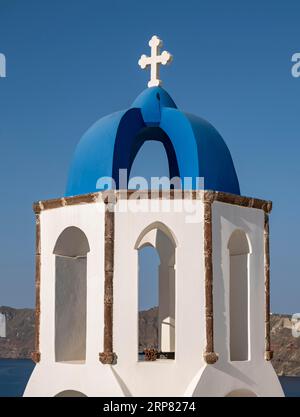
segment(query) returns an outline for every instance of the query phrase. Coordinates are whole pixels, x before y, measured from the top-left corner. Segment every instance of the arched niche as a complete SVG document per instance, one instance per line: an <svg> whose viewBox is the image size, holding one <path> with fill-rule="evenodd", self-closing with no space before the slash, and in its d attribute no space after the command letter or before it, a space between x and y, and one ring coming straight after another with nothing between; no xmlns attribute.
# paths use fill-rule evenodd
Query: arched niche
<svg viewBox="0 0 300 417"><path fill-rule="evenodd" d="M65 390L55 395L55 397L87 397L86 395L81 392L73 390Z"/></svg>
<svg viewBox="0 0 300 417"><path fill-rule="evenodd" d="M160 222L156 222L148 226L140 235L136 242L135 249L140 251L149 246L156 249L159 259L158 270L156 276L150 279L158 279L158 308L157 321L158 333L157 350L167 358L173 359L175 356L175 331L176 327L175 322L175 297L176 287L175 270L176 240L173 234L167 226ZM139 273L139 286L140 288L141 277ZM138 269L141 270L141 264ZM156 347L154 346L146 346L149 347Z"/></svg>
<svg viewBox="0 0 300 417"><path fill-rule="evenodd" d="M71 226L65 229L58 238L53 251L55 258L55 360L58 362L69 362L80 363L86 360L86 323L87 301L87 254L90 250L87 238L83 231L76 227Z"/></svg>
<svg viewBox="0 0 300 417"><path fill-rule="evenodd" d="M227 397L257 397L257 396L253 391L245 389L237 389L239 390L234 390L230 392L225 396Z"/></svg>
<svg viewBox="0 0 300 417"><path fill-rule="evenodd" d="M249 319L248 314L249 292L249 264L248 260L250 252L250 245L246 233L242 230L238 229L233 232L228 242L228 247L230 262L229 298L230 342L230 361L245 361L249 359Z"/></svg>

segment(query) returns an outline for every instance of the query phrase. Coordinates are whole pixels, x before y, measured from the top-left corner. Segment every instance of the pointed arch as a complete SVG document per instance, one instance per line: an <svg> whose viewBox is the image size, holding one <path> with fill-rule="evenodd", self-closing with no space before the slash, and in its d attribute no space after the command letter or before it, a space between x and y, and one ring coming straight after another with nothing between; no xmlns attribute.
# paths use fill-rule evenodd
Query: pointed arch
<svg viewBox="0 0 300 417"><path fill-rule="evenodd" d="M158 221L156 221L147 226L140 234L136 241L135 247L133 248L138 249L148 241L151 245L155 247L156 244L154 239L153 238L157 236L157 232L160 231L166 235L170 240L171 241L173 246L176 248L178 244L178 242L175 235L171 229L166 225L162 222Z"/></svg>
<svg viewBox="0 0 300 417"><path fill-rule="evenodd" d="M157 348L158 352L171 359L175 358L175 296L176 290L175 267L177 241L173 233L168 226L161 222L154 222L145 228L140 234L135 244L135 248L139 253L148 246L155 248L159 258L158 272L155 277L150 277L154 280L158 280L158 307L157 311L158 331L156 346L143 346L143 348L149 348L153 347ZM141 265L139 265L139 295L141 290ZM139 348L142 345L139 333Z"/></svg>

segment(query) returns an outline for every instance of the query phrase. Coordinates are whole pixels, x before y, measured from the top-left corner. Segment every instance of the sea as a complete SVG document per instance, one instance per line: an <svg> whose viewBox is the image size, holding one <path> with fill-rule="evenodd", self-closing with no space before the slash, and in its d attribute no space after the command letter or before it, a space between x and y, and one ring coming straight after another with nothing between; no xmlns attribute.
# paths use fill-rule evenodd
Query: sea
<svg viewBox="0 0 300 417"><path fill-rule="evenodd" d="M18 397L22 396L29 378L35 366L31 360L0 359L0 397ZM300 397L300 377L281 376L279 378L284 392L287 397Z"/></svg>

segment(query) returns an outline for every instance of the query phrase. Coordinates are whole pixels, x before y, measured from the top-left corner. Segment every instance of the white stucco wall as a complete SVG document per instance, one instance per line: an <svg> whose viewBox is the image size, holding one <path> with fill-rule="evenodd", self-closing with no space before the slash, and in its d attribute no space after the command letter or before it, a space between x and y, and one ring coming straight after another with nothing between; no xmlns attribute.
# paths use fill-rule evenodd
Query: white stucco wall
<svg viewBox="0 0 300 417"><path fill-rule="evenodd" d="M214 311L215 326L218 326L219 330L215 332L215 349L220 354L220 359L230 360L229 332L230 326L229 320L230 266L230 260L228 246L229 240L233 232L237 229L243 230L246 234L250 245L250 252L248 260L248 312L249 356L252 362L261 361L264 357L264 313L265 309L264 286L264 212L260 210L236 206L218 202L213 202L213 263L214 285L214 303L216 307ZM235 312L238 316L239 311Z"/></svg>
<svg viewBox="0 0 300 417"><path fill-rule="evenodd" d="M283 396L283 391L271 363L264 359L264 309L265 303L264 294L264 212L258 209L248 208L218 202L214 202L212 207L213 229L213 279L214 313L214 332L215 350L219 355L219 360L212 366L207 366L199 372L185 394L190 395L224 396L232 391L241 389L248 390L259 396ZM230 361L230 337L229 306L230 260L228 248L228 242L232 234L238 228L245 232L249 240L251 253L248 262L248 298L249 361Z"/></svg>
<svg viewBox="0 0 300 417"><path fill-rule="evenodd" d="M27 396L53 396L65 390L75 390L89 396L187 396L226 395L234 390L249 390L258 395L282 395L282 391L271 363L264 360L264 302L263 211L245 208L217 202L213 203L213 246L215 351L220 354L216 365L206 365L202 359L205 345L205 322L203 230L203 202L193 200L190 209L197 213L198 222L187 223L187 214L165 209L162 205L156 212L142 212L137 209L142 206L139 201L131 201L134 210L120 213L117 205L115 217L115 249L113 331L114 352L118 355L117 365L103 365L99 360L99 352L103 351L104 271L104 216L103 203L85 204L41 211L41 321L40 340L41 362L36 365L25 392ZM176 242L175 266L176 282L176 303L175 310L176 326L175 343L176 351L175 360L158 360L154 362L138 362L138 253L135 247L142 232L153 223L163 223L172 233ZM59 235L67 226L76 226L84 232L89 242L90 250L87 256L87 328L86 359L85 363L71 363L55 362L54 346L55 264L54 246ZM249 361L229 362L229 258L227 246L231 234L237 227L247 232L252 252L249 258ZM165 202L172 205L176 202Z"/></svg>
<svg viewBox="0 0 300 417"><path fill-rule="evenodd" d="M116 214L115 223L115 262L114 285L114 349L118 355L118 362L114 367L115 371L129 388L131 395L167 395L171 396L182 395L187 386L198 368L204 365L202 354L204 347L204 292L203 269L203 204L199 201L193 201L194 207L194 212L198 212L198 223L186 223L186 213L178 213L171 207L170 212L163 211L163 202L159 212L155 213L129 212ZM170 229L177 243L175 258L176 301L175 312L176 321L175 344L175 360L160 360L153 362L138 362L138 254L135 246L141 233L150 225L156 222L162 223ZM141 204L137 202L137 208Z"/></svg>
<svg viewBox="0 0 300 417"><path fill-rule="evenodd" d="M41 362L36 365L24 395L47 395L52 396L68 388L95 395L99 395L99 389L103 391L103 395L111 393L109 384L104 385L102 380L104 376L96 374L92 369L102 366L99 361L99 353L103 348L103 302L104 288L103 284L104 274L104 217L103 202L98 203L77 205L42 211L40 216L41 228L41 293L40 340ZM89 243L90 251L87 255L87 298L86 359L85 364L75 363L55 363L55 256L53 252L56 241L63 230L71 225L80 228L85 234ZM102 371L103 375L112 373L107 367Z"/></svg>

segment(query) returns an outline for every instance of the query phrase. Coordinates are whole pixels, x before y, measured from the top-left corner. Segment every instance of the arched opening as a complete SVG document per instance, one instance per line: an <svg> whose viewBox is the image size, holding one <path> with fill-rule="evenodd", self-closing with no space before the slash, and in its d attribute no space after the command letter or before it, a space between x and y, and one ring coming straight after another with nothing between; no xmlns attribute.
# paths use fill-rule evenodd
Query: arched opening
<svg viewBox="0 0 300 417"><path fill-rule="evenodd" d="M240 390L235 390L230 392L225 396L227 397L257 397L257 395L253 392L249 390L245 389L238 389Z"/></svg>
<svg viewBox="0 0 300 417"><path fill-rule="evenodd" d="M244 231L240 230L236 230L232 234L229 240L228 245L230 260L230 280L229 284L230 288L229 297L230 321L230 361L244 361L249 359L249 331L248 308L248 296L249 290L248 275L248 260L250 249L247 237Z"/></svg>
<svg viewBox="0 0 300 417"><path fill-rule="evenodd" d="M152 177L161 177L174 178L175 185L171 184L171 188L179 188L180 184L179 179L179 170L177 158L173 144L168 135L160 127L147 127L143 126L137 133L128 136L126 141L123 136L118 136L114 149L113 176L115 180L117 188L123 188L140 189L151 188L149 179ZM127 180L134 177L142 177L147 181L137 185L131 180L131 184L127 184ZM126 170L126 178L124 178L124 172L121 170ZM166 188L164 185L158 188Z"/></svg>
<svg viewBox="0 0 300 417"><path fill-rule="evenodd" d="M159 223L155 223L145 230L140 236L135 247L138 251L139 273L138 281L139 297L139 330L138 341L139 359L144 360L142 353L150 349L155 349L156 358L175 359L175 254L176 244L172 235L167 227Z"/></svg>
<svg viewBox="0 0 300 417"><path fill-rule="evenodd" d="M147 189L156 189L160 186L150 179L156 177L160 178L162 177L169 178L170 176L169 164L167 154L164 146L161 142L153 140L149 140L145 141L139 150L133 162L130 173L129 178L128 188L136 188L136 181L133 179L136 178L141 177L146 180L147 184ZM162 184L161 188L163 189L167 187ZM141 187L144 189L146 185Z"/></svg>
<svg viewBox="0 0 300 417"><path fill-rule="evenodd" d="M61 392L54 396L57 397L87 397L86 395L78 391L72 390L66 390Z"/></svg>
<svg viewBox="0 0 300 417"><path fill-rule="evenodd" d="M68 227L62 232L57 240L53 253L55 254L55 360L61 362L71 361L79 363L85 361L86 355L86 322L87 300L87 254L90 250L87 238L83 232L77 227Z"/></svg>
<svg viewBox="0 0 300 417"><path fill-rule="evenodd" d="M138 291L139 325L139 336L138 341L139 355L143 355L145 349L150 348L158 349L159 342L158 333L158 316L159 294L159 290L158 286L159 280L159 276L158 271L160 262L158 253L156 249L150 245L145 245L138 250L139 280ZM143 360L143 356L139 357Z"/></svg>

